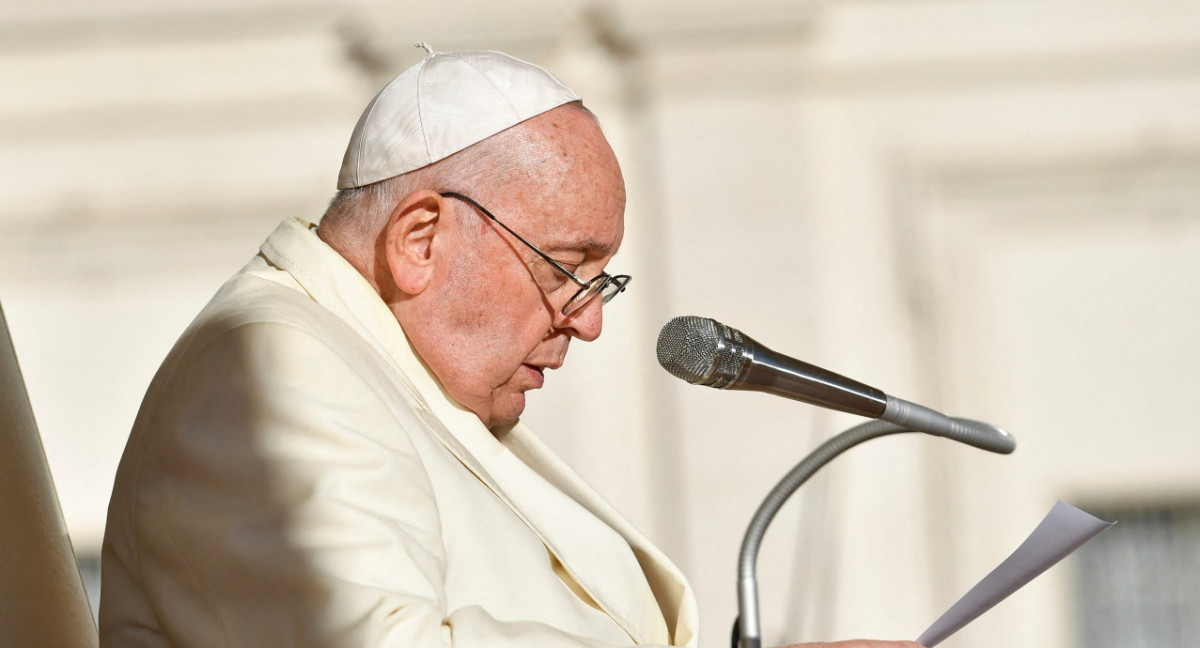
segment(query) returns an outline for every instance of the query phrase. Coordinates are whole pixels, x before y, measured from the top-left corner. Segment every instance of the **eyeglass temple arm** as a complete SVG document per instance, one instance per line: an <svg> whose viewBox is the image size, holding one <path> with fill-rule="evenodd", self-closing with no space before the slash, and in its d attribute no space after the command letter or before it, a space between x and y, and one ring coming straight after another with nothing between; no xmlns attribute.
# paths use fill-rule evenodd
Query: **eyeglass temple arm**
<svg viewBox="0 0 1200 648"><path fill-rule="evenodd" d="M474 207L525 245L547 262L566 275L576 284L582 288L589 285L552 258L522 237L498 219L484 207L467 196L454 192L445 192L440 194L444 197L453 197L468 203Z"/></svg>

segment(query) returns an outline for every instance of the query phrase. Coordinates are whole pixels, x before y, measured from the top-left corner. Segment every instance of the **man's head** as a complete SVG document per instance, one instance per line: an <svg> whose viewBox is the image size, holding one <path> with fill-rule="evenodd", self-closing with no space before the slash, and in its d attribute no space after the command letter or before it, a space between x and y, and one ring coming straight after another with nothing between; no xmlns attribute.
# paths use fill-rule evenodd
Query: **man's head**
<svg viewBox="0 0 1200 648"><path fill-rule="evenodd" d="M341 191L321 222L320 235L363 273L392 310L420 355L450 395L494 428L514 422L524 409L524 391L542 386L544 369L561 366L571 337L594 340L601 331L601 302L596 298L571 315L563 315L562 306L579 289L576 284L466 200L441 195L450 191L467 196L520 236L585 281L602 272L622 240L625 191L618 163L591 113L574 101L550 108L429 165L361 187Z"/></svg>

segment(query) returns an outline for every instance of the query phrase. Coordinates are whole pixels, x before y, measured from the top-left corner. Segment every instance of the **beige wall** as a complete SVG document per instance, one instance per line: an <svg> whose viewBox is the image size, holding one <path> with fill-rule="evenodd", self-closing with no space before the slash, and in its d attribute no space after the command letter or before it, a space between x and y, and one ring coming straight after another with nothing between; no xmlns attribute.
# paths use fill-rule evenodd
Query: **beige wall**
<svg viewBox="0 0 1200 648"><path fill-rule="evenodd" d="M656 366L652 351L659 326L677 313L714 316L783 351L943 410L1003 424L1020 440L1017 455L999 458L931 439L893 437L853 451L804 488L772 528L761 558L765 637L770 641L867 636L911 638L1020 541L1057 497L1082 506L1198 497L1200 449L1190 420L1200 376L1200 77L1200 7L1188 2L710 1L343 2L51 2L0 5L0 292L77 550L97 551L114 467L145 385L173 340L220 282L248 258L277 221L291 212L314 219L331 193L342 148L362 106L386 79L420 58L410 43L425 39L438 49L496 48L543 63L580 91L605 123L625 168L630 191L627 244L612 266L636 276L629 292L608 309L603 339L573 348L571 362L534 397L527 417L565 457L679 561L700 593L705 647L725 646L734 612L734 561L745 523L769 487L813 446L855 420L764 395L717 392L677 382ZM1072 645L1069 562L944 645L951 646Z"/></svg>

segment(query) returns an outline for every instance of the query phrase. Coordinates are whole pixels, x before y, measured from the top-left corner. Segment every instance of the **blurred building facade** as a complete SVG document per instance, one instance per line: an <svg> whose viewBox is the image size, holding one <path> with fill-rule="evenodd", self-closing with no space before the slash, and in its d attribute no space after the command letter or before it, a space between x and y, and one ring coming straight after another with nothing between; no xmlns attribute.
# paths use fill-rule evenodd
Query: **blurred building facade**
<svg viewBox="0 0 1200 648"><path fill-rule="evenodd" d="M710 315L781 351L944 411L999 423L1018 437L1018 453L1000 458L935 439L891 437L850 452L803 488L769 533L760 562L764 635L772 643L853 637L912 638L1011 551L1056 499L1132 521L1098 538L1108 543L1055 569L947 642L947 646L1055 645L1194 646L1200 609L1200 441L1191 418L1200 384L1200 6L1190 2L866 0L386 2L8 0L0 9L0 293L77 551L86 566L96 563L112 476L142 393L172 342L222 281L255 253L258 243L289 213L315 220L332 194L342 151L362 107L387 80L421 57L416 40L440 49L496 48L542 64L576 89L599 116L622 160L630 195L625 246L612 265L636 277L628 293L606 310L606 334L594 344L576 344L566 367L532 397L526 417L561 454L676 559L699 591L705 647L725 646L735 609L735 558L745 524L771 485L812 448L856 420L759 394L721 393L680 383L655 366L657 329L674 314ZM1111 620L1135 601L1147 610Z"/></svg>

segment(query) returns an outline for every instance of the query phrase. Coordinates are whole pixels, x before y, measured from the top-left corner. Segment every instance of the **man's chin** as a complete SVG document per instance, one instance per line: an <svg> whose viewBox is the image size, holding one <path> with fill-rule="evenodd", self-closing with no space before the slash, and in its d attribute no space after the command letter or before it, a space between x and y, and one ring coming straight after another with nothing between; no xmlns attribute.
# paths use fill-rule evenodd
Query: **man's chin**
<svg viewBox="0 0 1200 648"><path fill-rule="evenodd" d="M485 425L491 430L495 431L510 427L518 421L525 407L525 395L522 391L506 395L494 404L488 418L484 420Z"/></svg>

